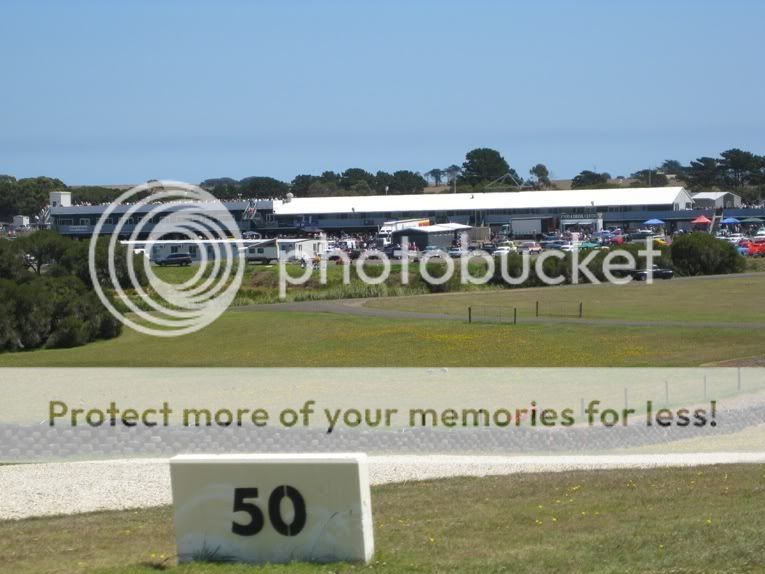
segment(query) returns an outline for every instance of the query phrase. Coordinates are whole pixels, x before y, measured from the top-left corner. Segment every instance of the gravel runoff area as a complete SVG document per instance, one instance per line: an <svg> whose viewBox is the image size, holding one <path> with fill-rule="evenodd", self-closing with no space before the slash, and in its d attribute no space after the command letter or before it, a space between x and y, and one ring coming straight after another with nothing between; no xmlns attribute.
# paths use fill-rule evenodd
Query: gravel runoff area
<svg viewBox="0 0 765 574"><path fill-rule="evenodd" d="M171 503L170 477L168 459L125 459L104 461L28 464L0 466L0 519L18 519L36 516L80 513L103 510L116 510L167 505ZM752 453L710 453L645 455L540 456L489 456L407 455L370 456L370 480L372 485L461 476L481 476L541 472L559 472L577 470L621 469L744 463L765 463L765 452Z"/></svg>

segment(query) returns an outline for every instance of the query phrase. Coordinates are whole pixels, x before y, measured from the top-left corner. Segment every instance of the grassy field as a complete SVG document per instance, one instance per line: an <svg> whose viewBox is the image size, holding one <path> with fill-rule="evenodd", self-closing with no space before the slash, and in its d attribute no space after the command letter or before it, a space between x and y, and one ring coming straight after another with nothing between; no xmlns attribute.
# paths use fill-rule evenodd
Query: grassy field
<svg viewBox="0 0 765 574"><path fill-rule="evenodd" d="M409 265L410 282L405 286L401 279L402 264L393 261L389 278L382 285L368 285L359 279L354 265L346 268L332 264L327 265L327 283L323 286L319 281L319 273L315 271L312 278L304 284L287 288L286 301L323 300L347 298L415 296L434 292L467 293L484 292L506 293L508 289L492 284L482 285L462 284L459 280L460 265L456 263L457 277L442 287L432 287L419 277L419 266L415 262ZM279 302L278 287L278 267L274 265L247 264L241 286L234 304L239 305ZM193 265L189 267L153 267L158 278L172 284L179 284L192 278L199 267ZM748 258L746 271L751 272L765 271L765 258ZM480 261L475 260L470 263L470 273L475 276L483 275L485 267ZM364 268L371 277L381 272L382 267L372 259ZM291 265L289 274L297 276L303 272L297 265ZM350 284L343 284L344 271L350 272ZM435 268L441 267L440 261L430 263ZM437 276L441 271L432 270Z"/></svg>
<svg viewBox="0 0 765 574"><path fill-rule="evenodd" d="M433 288L420 278L417 264L409 264L409 284L403 284L401 277L402 264L392 262L390 275L386 281L379 285L369 285L359 278L354 264L347 268L330 263L327 267L327 284L321 284L319 272L315 270L309 281L297 286L288 286L285 301L321 300L347 298L380 297L426 294L436 290L476 291L497 288L490 285L461 285L458 276L444 288L439 287ZM245 269L241 285L234 304L237 305L279 302L279 268L275 265L248 264ZM158 278L168 283L179 284L191 279L198 270L197 264L187 267L153 267L154 271ZM384 270L379 263L371 262L365 266L366 273L371 277L375 277ZM287 267L289 275L299 277L304 271L296 264L292 264ZM479 275L484 267L479 263L470 263L471 274ZM344 274L349 272L349 284L344 284ZM430 266L441 267L440 262L436 261Z"/></svg>
<svg viewBox="0 0 765 574"><path fill-rule="evenodd" d="M159 570L193 574L221 574L273 572L319 573L365 571L394 572L648 572L751 572L765 569L765 496L765 469L758 465L697 468L557 473L421 482L372 488L376 549L374 562L368 566L342 564L315 566L301 564L257 568L240 565L202 564L176 567L170 508L165 508L0 522L0 560L4 571L17 573L58 572L151 573Z"/></svg>
<svg viewBox="0 0 765 574"><path fill-rule="evenodd" d="M585 317L592 318L657 321L667 320L688 321L765 322L765 274L760 276L700 279L677 279L670 281L657 281L652 285L637 283L622 286L608 285L584 285L463 293L382 299L366 302L371 307L409 311L452 314L466 318L468 306L518 307L519 316L534 316L536 300L540 302L540 311L545 312L560 310L575 311L582 301Z"/></svg>
<svg viewBox="0 0 765 574"><path fill-rule="evenodd" d="M314 313L275 311L264 312L230 311L202 331L177 338L159 338L140 334L128 329L118 338L71 349L40 350L0 355L0 367L65 366L115 366L170 367L174 366L267 367L452 366L456 367L529 366L692 366L744 356L761 355L765 346L765 330L625 327L576 324L554 325L524 325L468 324L464 322L408 320Z"/></svg>

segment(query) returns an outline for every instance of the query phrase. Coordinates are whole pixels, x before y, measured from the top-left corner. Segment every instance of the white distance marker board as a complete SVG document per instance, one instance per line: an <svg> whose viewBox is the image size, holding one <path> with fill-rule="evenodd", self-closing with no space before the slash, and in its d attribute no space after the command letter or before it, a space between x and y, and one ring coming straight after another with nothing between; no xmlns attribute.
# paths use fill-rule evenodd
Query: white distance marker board
<svg viewBox="0 0 765 574"><path fill-rule="evenodd" d="M258 563L357 561L369 562L373 554L373 532L367 458L365 454L331 454L233 455L179 455L170 460L176 538L179 563L200 560Z"/></svg>

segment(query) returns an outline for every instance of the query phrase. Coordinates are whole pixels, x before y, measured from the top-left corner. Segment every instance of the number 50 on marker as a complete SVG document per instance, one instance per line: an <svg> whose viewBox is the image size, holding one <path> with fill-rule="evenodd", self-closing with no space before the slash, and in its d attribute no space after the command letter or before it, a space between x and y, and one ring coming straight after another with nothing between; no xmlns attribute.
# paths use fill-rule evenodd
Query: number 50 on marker
<svg viewBox="0 0 765 574"><path fill-rule="evenodd" d="M328 454L286 455L179 455L170 460L176 536L179 563L197 560L260 563L355 561L369 562L373 553L373 538L367 462L365 454Z"/></svg>

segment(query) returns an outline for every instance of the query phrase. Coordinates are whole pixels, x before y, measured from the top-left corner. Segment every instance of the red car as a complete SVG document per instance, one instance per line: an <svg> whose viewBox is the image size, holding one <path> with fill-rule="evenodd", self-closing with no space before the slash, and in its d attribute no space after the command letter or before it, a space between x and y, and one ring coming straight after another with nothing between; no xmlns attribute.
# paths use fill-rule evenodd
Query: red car
<svg viewBox="0 0 765 574"><path fill-rule="evenodd" d="M765 242L753 242L749 240L745 240L738 243L739 252L744 253L744 249L747 255L755 257L765 257Z"/></svg>

